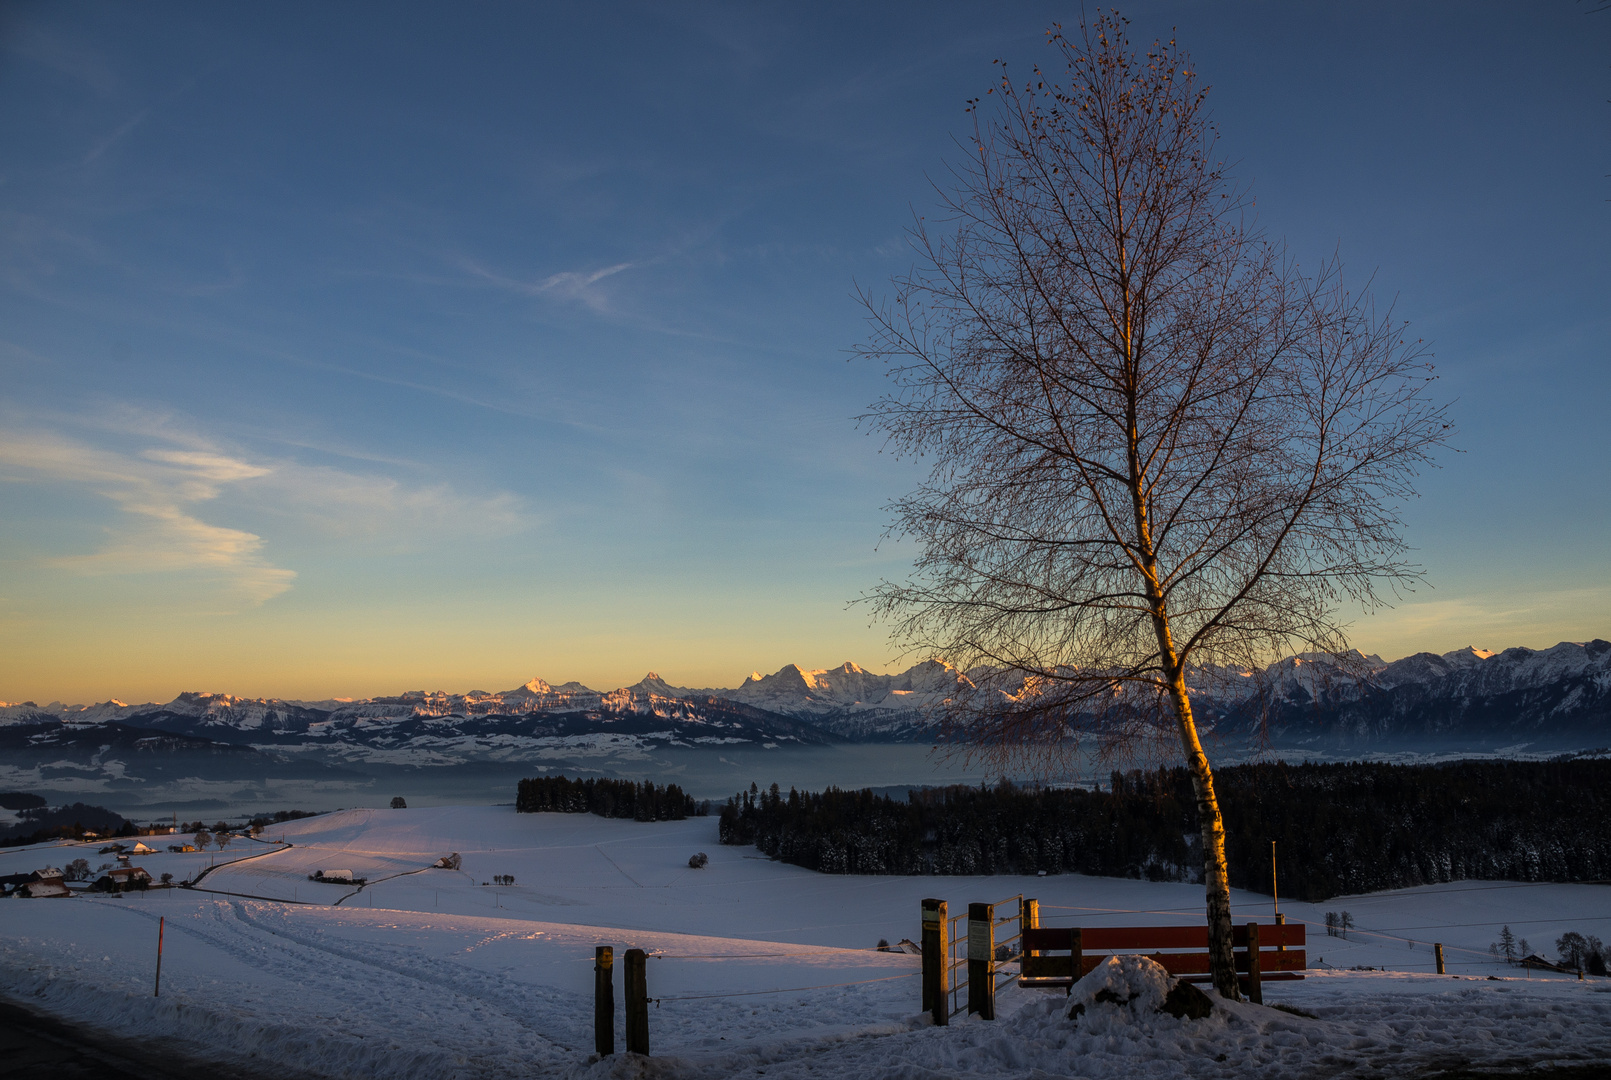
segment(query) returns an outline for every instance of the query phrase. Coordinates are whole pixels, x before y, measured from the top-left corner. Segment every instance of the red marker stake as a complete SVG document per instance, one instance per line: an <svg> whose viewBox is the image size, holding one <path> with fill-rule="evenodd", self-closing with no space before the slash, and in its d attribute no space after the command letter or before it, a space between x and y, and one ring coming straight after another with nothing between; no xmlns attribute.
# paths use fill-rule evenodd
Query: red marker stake
<svg viewBox="0 0 1611 1080"><path fill-rule="evenodd" d="M163 935L165 924L165 916L159 919L159 934L156 969L156 978L154 992L154 996L160 996L160 978L163 940Z"/></svg>

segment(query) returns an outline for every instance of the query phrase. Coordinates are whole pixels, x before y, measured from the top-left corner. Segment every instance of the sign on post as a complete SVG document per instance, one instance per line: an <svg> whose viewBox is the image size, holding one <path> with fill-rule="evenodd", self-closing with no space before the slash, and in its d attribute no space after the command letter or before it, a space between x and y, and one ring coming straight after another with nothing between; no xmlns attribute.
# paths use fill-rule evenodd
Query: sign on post
<svg viewBox="0 0 1611 1080"><path fill-rule="evenodd" d="M976 1013L986 1020L995 1020L993 959L994 955L994 918L993 905L984 903L970 903L968 917L968 1013Z"/></svg>

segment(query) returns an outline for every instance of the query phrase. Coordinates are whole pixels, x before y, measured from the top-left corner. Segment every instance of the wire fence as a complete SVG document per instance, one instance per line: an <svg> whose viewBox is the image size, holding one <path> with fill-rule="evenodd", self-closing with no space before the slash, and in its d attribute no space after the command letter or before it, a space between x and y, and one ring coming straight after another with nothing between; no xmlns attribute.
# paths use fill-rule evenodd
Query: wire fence
<svg viewBox="0 0 1611 1080"><path fill-rule="evenodd" d="M802 987L784 988L685 995L665 996L649 999L658 1006L663 1001L669 1002L741 997L801 992L859 986L919 977L921 971L870 979Z"/></svg>

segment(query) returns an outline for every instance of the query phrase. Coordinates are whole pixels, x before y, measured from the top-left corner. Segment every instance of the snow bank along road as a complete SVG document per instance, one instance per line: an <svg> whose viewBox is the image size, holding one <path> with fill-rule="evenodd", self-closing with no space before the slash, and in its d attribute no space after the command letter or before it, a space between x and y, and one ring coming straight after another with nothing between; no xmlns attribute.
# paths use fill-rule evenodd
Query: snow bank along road
<svg viewBox="0 0 1611 1080"><path fill-rule="evenodd" d="M154 890L142 896L9 901L0 906L0 994L57 1017L244 1069L275 1062L287 1075L408 1077L657 1076L1031 1077L1410 1076L1465 1066L1498 1067L1611 1060L1611 981L1522 975L1487 956L1503 924L1543 953L1564 930L1611 936L1611 888L1472 882L1282 907L1290 919L1311 922L1310 962L1325 964L1303 983L1269 984L1266 997L1316 1014L1315 1020L1256 1005L1222 1006L1207 1020L1177 1020L1140 1006L1095 1005L1073 1024L1062 992L1003 991L997 1020L931 1028L918 1009L917 957L873 950L877 939L917 938L920 899L940 894L956 905L1023 892L1039 897L1048 925L1179 923L1201 919L1200 886L1091 878L882 878L822 876L716 844L714 818L645 824L481 807L343 812L275 828L292 846L209 872L198 890ZM650 962L652 1063L592 1058L592 952L596 944L644 948L658 957ZM0 874L97 855L65 844L0 854ZM198 856L159 854L140 860L153 873L194 874ZM1325 936L1323 911L1348 909L1357 927L1348 940ZM307 880L314 870L344 869L371 882L362 889ZM151 995L158 918L167 917L161 997ZM1237 894L1236 918L1269 917L1269 898ZM1432 975L1431 941L1444 941L1454 977ZM451 851L462 853L462 870L426 869ZM687 857L703 849L710 866L691 870ZM510 874L513 886L483 885Z"/></svg>

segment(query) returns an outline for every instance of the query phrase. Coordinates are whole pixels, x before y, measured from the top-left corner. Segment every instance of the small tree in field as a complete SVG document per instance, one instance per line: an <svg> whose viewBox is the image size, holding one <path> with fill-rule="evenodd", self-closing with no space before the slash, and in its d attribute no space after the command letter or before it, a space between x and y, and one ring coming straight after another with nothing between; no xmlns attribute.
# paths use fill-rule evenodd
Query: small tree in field
<svg viewBox="0 0 1611 1080"><path fill-rule="evenodd" d="M1223 819L1189 699L1188 674L1210 664L1256 669L1294 650L1342 654L1346 640L1334 612L1345 602L1376 605L1379 591L1412 580L1395 506L1447 428L1421 350L1344 283L1334 262L1306 275L1247 221L1248 199L1224 177L1196 73L1172 41L1136 55L1118 15L1102 15L1072 39L1050 32L1059 67L1016 83L1004 73L973 136L944 201L945 228L918 221L912 233L919 265L896 281L893 303L867 298L873 337L858 352L884 363L893 388L866 417L898 451L930 462L928 481L893 505L892 533L920 544L909 580L880 585L869 598L905 652L944 658L964 671L948 719L976 752L1004 757L1029 749L1043 765L1059 765L1093 738L1100 753L1120 755L1149 741L1182 754L1192 773L1201 834L1214 986L1236 998Z"/></svg>
<svg viewBox="0 0 1611 1080"><path fill-rule="evenodd" d="M194 833L194 844L198 850L206 850L208 846L213 840L213 835L204 827L198 826Z"/></svg>
<svg viewBox="0 0 1611 1080"><path fill-rule="evenodd" d="M1522 954L1518 950L1516 940L1508 925L1504 925L1498 940L1490 945L1490 952L1513 965Z"/></svg>

